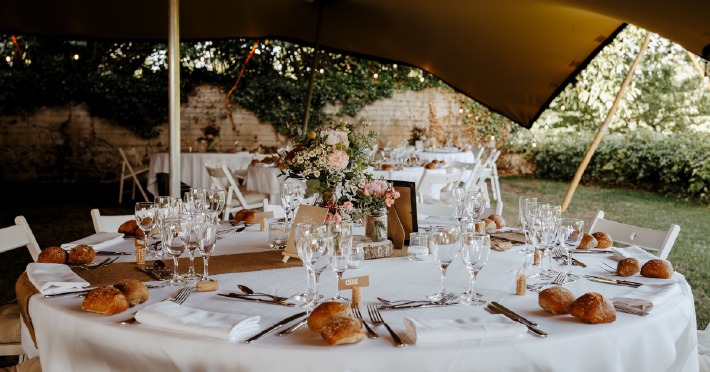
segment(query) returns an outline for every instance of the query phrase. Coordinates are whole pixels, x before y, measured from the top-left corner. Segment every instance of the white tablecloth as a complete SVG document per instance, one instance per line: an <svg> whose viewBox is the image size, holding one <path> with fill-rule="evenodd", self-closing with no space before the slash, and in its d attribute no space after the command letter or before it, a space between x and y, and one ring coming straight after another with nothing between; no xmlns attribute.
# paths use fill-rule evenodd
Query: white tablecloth
<svg viewBox="0 0 710 372"><path fill-rule="evenodd" d="M434 160L442 160L446 161L447 165L452 165L454 161L469 162L475 162L475 157L471 151L465 151L451 150L444 148L432 151L418 151L417 155L420 160L430 162Z"/></svg>
<svg viewBox="0 0 710 372"><path fill-rule="evenodd" d="M270 195L270 204L280 205L280 184L286 180L285 176L281 176L282 170L275 166L269 167L250 165L248 165L246 185L248 191L253 191L267 193Z"/></svg>
<svg viewBox="0 0 710 372"><path fill-rule="evenodd" d="M232 171L245 170L252 160L254 155L247 152L242 152L238 153L181 153L180 178L182 182L192 187L201 188L211 188L211 180L204 167L204 163L209 162L216 164L226 164ZM168 153L155 153L151 155L149 168L147 189L154 195L158 195L157 173L169 173L169 157Z"/></svg>
<svg viewBox="0 0 710 372"><path fill-rule="evenodd" d="M226 370L255 371L507 371L698 371L696 323L692 292L681 274L675 273L673 279L682 286L681 292L644 318L619 312L615 323L595 325L585 324L568 315L551 315L537 306L537 296L530 292L525 296L514 296L514 278L523 257L514 247L506 253L492 252L489 264L480 272L477 290L489 301L497 301L538 324L549 336L543 340L528 333L510 338L419 345L413 344L396 349L384 327L374 327L380 338L366 339L358 344L331 347L305 327L286 337L268 336L253 344L232 343L218 339L155 329L139 324L124 326L116 323L144 305L114 316L104 316L83 312L80 308L82 298L68 297L48 299L34 295L30 302L30 311L37 337L43 370L56 371L148 371L177 370L221 371ZM392 299L418 299L437 290L439 285L439 268L433 261L416 262L401 258L366 261L360 269L345 271L344 278L369 275L370 286L363 288L363 305L376 302L376 296ZM305 285L305 269L297 267L257 272L215 275L221 292L234 291L237 284L245 284L258 291L286 295L302 291ZM217 312L260 316L262 329L302 309L240 301L219 296L214 292L192 293L184 306ZM384 319L403 337L403 317L459 318L488 315L484 308L460 305L443 307L382 312ZM633 288L601 284L582 279L565 286L578 296L594 290L610 298L632 292ZM459 292L466 289L469 276L458 258L450 267L446 283L448 289ZM578 258L589 265L586 269L574 267L577 273L608 275L598 266L606 255L587 255ZM327 269L321 276L322 294L330 296L335 293L336 275ZM178 288L151 289L149 304L176 294ZM628 279L649 283L661 280L635 276Z"/></svg>

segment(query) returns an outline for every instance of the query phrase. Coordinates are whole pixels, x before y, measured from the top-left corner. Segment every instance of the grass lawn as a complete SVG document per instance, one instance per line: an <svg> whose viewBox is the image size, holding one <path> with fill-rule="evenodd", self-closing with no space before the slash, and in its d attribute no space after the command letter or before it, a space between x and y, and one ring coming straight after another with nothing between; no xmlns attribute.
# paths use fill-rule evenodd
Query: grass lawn
<svg viewBox="0 0 710 372"><path fill-rule="evenodd" d="M672 223L680 225L681 231L668 258L678 272L684 275L692 287L695 300L698 328L703 330L710 321L710 236L710 206L703 206L672 198L663 197L653 193L624 189L616 189L580 186L576 191L567 212L567 216L583 219L587 231L598 210L604 210L606 218L620 222L656 229L667 230ZM560 182L519 177L504 177L500 180L503 197L505 220L517 226L518 195L536 196L540 200L554 204L561 204L569 186L569 182Z"/></svg>

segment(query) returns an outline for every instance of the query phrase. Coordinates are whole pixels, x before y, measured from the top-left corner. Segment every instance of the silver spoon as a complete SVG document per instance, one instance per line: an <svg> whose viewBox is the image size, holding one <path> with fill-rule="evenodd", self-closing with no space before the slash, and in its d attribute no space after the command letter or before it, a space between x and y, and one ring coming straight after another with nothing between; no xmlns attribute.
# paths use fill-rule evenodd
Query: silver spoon
<svg viewBox="0 0 710 372"><path fill-rule="evenodd" d="M240 290L248 295L258 295L270 297L276 301L284 301L288 299L288 297L277 296L265 293L255 292L247 286L239 284L237 286Z"/></svg>

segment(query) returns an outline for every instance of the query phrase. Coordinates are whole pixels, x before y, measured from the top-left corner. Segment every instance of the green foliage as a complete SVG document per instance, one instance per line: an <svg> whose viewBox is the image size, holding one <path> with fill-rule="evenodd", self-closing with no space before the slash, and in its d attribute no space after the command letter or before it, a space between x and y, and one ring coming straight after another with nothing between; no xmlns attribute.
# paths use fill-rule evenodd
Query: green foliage
<svg viewBox="0 0 710 372"><path fill-rule="evenodd" d="M647 130L638 130L629 134L606 134L591 160L582 178L582 182L613 186L628 187L651 191L666 195L675 196L710 205L710 133L677 133L667 135ZM509 152L518 150L533 159L537 167L537 177L555 180L568 180L572 179L592 140L594 133L588 132L552 131L538 139L537 147L526 146L510 147Z"/></svg>

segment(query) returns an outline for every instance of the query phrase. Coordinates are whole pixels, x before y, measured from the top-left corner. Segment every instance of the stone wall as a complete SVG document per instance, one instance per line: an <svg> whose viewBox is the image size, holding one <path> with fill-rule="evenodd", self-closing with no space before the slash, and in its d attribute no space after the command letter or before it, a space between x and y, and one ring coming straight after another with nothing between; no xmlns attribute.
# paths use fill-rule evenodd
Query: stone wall
<svg viewBox="0 0 710 372"><path fill-rule="evenodd" d="M121 161L117 148L122 147L135 147L146 160L149 154L156 151L167 151L169 140L169 124L162 125L160 137L149 140L142 139L129 130L102 119L90 116L85 108L79 105L61 108L45 108L28 117L0 117L0 155L4 161L0 165L0 177L2 181L22 182L27 181L50 182L115 182L119 179ZM435 125L451 127L451 134L459 131L458 108L455 98L448 90L429 89L416 92L412 91L396 92L391 98L378 101L360 111L356 117L343 119L353 123L363 121L369 123L371 129L379 133L381 145L391 144L396 145L409 138L411 129L416 125L423 126ZM270 123L262 123L251 113L243 109L237 109L233 115L237 128L233 129L224 109L225 95L219 87L202 85L181 109L181 136L183 149L191 145L195 146L195 140L202 135L201 129L213 120L222 128L220 139L221 150L226 151L235 148L253 150L259 146L272 147L283 147L289 139L276 132ZM337 113L338 106L326 107L327 113Z"/></svg>

